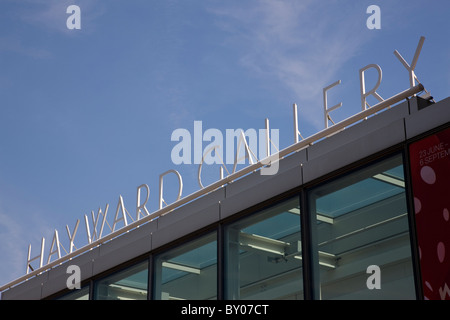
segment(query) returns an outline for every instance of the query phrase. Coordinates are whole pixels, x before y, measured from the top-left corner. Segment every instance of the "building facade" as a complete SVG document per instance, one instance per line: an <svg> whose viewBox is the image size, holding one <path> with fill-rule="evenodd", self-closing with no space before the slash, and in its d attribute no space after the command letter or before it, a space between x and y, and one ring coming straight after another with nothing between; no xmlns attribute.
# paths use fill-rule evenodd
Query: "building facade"
<svg viewBox="0 0 450 320"><path fill-rule="evenodd" d="M280 159L278 174L264 175L253 172L176 209L39 274L2 292L2 299L86 299L217 300L332 299L431 299L450 298L450 258L445 255L445 247L450 249L449 222L450 198L450 163L450 98L435 103L419 97L413 97ZM80 267L81 289L68 289L68 265Z"/></svg>

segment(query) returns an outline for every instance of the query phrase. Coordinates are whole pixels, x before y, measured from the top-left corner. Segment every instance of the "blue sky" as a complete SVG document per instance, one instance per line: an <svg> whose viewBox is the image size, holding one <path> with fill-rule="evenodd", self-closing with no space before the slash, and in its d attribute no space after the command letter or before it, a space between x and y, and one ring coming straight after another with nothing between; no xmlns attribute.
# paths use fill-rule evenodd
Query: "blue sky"
<svg viewBox="0 0 450 320"><path fill-rule="evenodd" d="M171 150L177 143L170 140L173 130L184 128L193 133L194 120L202 121L204 129L264 128L264 119L269 118L271 128L280 129L280 148L293 144L292 103L299 104L299 127L304 137L323 129L322 88L338 80L343 82L328 93L329 104L343 103L342 107L332 113L333 120L339 121L361 110L358 70L372 62L381 66L383 77L378 93L387 98L409 87L408 72L392 53L397 49L410 64L421 35L426 38L416 69L416 75L438 101L450 95L450 52L448 19L450 2L446 0L351 1L217 0L0 0L0 285L5 284L25 274L27 247L31 243L33 256L38 254L41 236L46 238L46 261L55 228L59 232L62 244L68 249L65 225L72 230L77 219L110 203L109 219L113 216L120 194L131 214L135 212L137 187L144 183L150 186L150 199L147 207L152 212L158 208L158 180L161 173L171 169L177 169L184 179L183 197L197 190L197 165L174 165L171 159ZM381 8L381 30L368 30L366 8L373 3ZM75 4L81 8L81 30L68 30L66 8ZM174 201L177 185L167 177L167 201ZM212 169L205 168L205 184L213 182ZM375 83L377 75L367 72L367 88ZM76 243L85 244L82 220Z"/></svg>

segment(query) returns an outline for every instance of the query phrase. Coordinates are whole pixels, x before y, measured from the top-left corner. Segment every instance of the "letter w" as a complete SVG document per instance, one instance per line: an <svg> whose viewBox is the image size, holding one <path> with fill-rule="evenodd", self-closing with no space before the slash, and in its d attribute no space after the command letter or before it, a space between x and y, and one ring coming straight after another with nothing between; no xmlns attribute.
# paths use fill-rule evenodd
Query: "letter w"
<svg viewBox="0 0 450 320"><path fill-rule="evenodd" d="M444 285L444 289L440 288L439 287L439 292L441 299L441 300L445 300L447 294L450 298L450 290L446 283Z"/></svg>

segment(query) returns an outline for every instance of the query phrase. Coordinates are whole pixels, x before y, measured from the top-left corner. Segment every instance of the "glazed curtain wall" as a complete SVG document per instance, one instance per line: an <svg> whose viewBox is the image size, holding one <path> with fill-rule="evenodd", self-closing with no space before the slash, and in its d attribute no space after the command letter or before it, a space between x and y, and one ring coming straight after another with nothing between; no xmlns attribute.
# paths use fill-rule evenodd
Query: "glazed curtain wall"
<svg viewBox="0 0 450 320"><path fill-rule="evenodd" d="M310 209L310 215L312 219L314 267L314 297L318 299L416 299L411 250L403 162L402 156L398 155L354 172L314 188L308 193ZM377 269L377 274L371 269Z"/></svg>
<svg viewBox="0 0 450 320"><path fill-rule="evenodd" d="M225 229L225 265L225 277L226 299L230 300L243 299L247 300L256 299L260 300L269 299L303 299L303 293L302 254L299 198L295 197L279 204L228 225Z"/></svg>
<svg viewBox="0 0 450 320"><path fill-rule="evenodd" d="M209 232L194 236L178 245L150 254L144 261L91 282L91 298L96 299L191 299L206 300L225 299L229 300L274 299L416 299L416 294L411 249L410 227L408 222L407 195L402 154L396 155L374 162L310 188L305 188L288 198L224 223L212 227ZM368 266L377 266L380 274L368 273ZM87 298L89 290L85 289L85 295L71 296L75 298ZM379 288L372 287L378 281Z"/></svg>
<svg viewBox="0 0 450 320"><path fill-rule="evenodd" d="M154 299L163 300L212 300L217 299L217 234L214 232L162 253L156 256L154 279L155 284L154 289Z"/></svg>

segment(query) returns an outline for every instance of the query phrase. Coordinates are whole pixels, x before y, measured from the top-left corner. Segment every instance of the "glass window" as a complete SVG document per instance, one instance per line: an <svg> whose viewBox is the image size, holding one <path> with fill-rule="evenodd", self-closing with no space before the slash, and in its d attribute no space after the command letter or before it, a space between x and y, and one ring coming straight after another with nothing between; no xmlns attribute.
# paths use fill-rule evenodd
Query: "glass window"
<svg viewBox="0 0 450 320"><path fill-rule="evenodd" d="M148 276L148 261L146 261L133 266L113 274L96 282L94 288L94 300L147 300Z"/></svg>
<svg viewBox="0 0 450 320"><path fill-rule="evenodd" d="M412 263L402 155L398 155L347 175L312 189L309 195L309 205L313 226L313 251L315 267L315 298L323 299L415 299L415 290ZM380 268L372 271L372 264Z"/></svg>
<svg viewBox="0 0 450 320"><path fill-rule="evenodd" d="M246 218L229 225L226 229L226 299L256 299L260 300L267 299L303 299L303 286L302 263L300 229L300 218L299 199L297 197L256 213Z"/></svg>
<svg viewBox="0 0 450 320"><path fill-rule="evenodd" d="M212 300L217 299L217 236L215 232L199 238L160 254L155 257L155 290L154 297L158 300Z"/></svg>
<svg viewBox="0 0 450 320"><path fill-rule="evenodd" d="M79 289L74 289L68 293L63 295L63 296L57 298L57 300L89 300L89 286L85 286Z"/></svg>

